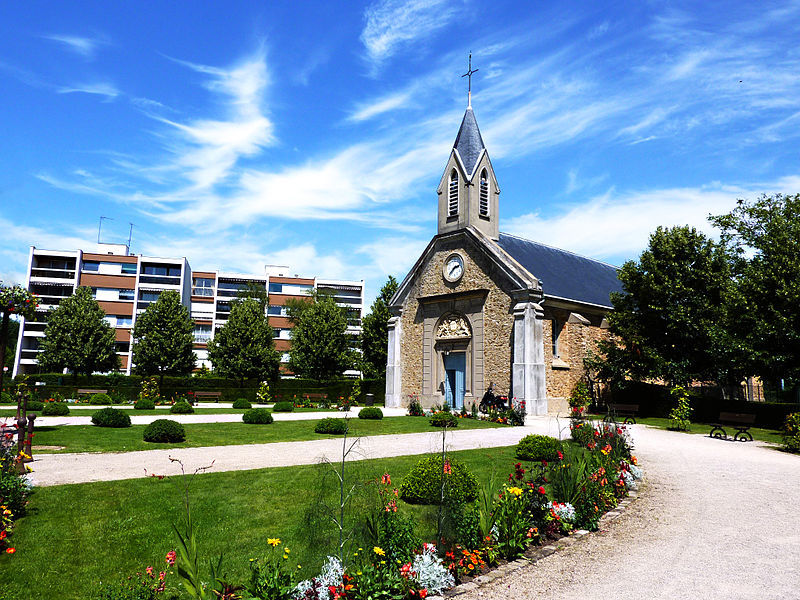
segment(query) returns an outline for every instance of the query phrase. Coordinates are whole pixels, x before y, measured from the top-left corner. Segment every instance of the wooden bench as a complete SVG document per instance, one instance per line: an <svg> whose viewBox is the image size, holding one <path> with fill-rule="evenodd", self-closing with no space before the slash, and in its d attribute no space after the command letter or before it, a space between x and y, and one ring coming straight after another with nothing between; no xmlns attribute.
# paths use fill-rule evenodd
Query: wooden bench
<svg viewBox="0 0 800 600"><path fill-rule="evenodd" d="M214 399L214 401L218 403L221 397L222 392L218 391L198 391L194 393L194 400L199 401L202 399Z"/></svg>
<svg viewBox="0 0 800 600"><path fill-rule="evenodd" d="M748 430L755 424L756 415L748 413L737 413L721 412L719 416L718 423L713 423L709 436L719 439L728 439L727 433L725 427L736 429L736 433L732 436L734 441L752 441L753 439Z"/></svg>
<svg viewBox="0 0 800 600"><path fill-rule="evenodd" d="M608 412L604 420L609 421L614 420L618 417L624 417L623 422L625 424L636 424L636 419L634 418L638 415L639 409L639 404L619 404L613 403L608 405Z"/></svg>
<svg viewBox="0 0 800 600"><path fill-rule="evenodd" d="M102 393L103 394L107 394L109 390L105 389L78 389L76 394L80 397L82 395L93 395Z"/></svg>
<svg viewBox="0 0 800 600"><path fill-rule="evenodd" d="M327 394L321 393L308 393L303 395L304 398L311 401L322 401L327 400Z"/></svg>

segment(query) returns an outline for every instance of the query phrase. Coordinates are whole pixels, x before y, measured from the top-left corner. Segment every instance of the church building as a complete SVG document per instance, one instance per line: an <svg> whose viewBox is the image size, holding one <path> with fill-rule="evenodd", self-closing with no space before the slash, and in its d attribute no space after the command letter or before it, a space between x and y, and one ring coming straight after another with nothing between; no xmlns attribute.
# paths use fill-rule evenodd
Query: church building
<svg viewBox="0 0 800 600"><path fill-rule="evenodd" d="M425 408L446 402L456 408L476 406L491 383L496 392L524 402L527 415L566 413L568 396L576 383L586 377L582 361L597 340L607 335L605 316L611 309L610 293L622 290L615 266L499 231L499 185L470 103L465 114L438 187L438 230L391 300L386 381L386 406L405 407L415 395Z"/></svg>

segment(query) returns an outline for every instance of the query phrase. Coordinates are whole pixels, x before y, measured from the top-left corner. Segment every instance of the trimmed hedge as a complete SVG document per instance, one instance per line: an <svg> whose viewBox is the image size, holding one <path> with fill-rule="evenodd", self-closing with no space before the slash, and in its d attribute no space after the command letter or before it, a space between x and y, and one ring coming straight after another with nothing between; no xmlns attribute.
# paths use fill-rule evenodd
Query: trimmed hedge
<svg viewBox="0 0 800 600"><path fill-rule="evenodd" d="M442 485L444 481L444 503L451 505L460 505L473 501L478 497L479 489L478 481L474 474L462 463L449 457L446 463L449 467L449 473L445 473L445 466L442 461L442 457L437 455L424 458L418 462L404 478L400 487L400 498L409 504L440 505L442 498Z"/></svg>
<svg viewBox="0 0 800 600"><path fill-rule="evenodd" d="M89 399L89 405L112 405L112 401L111 397L107 394L103 393L98 393L92 395Z"/></svg>
<svg viewBox="0 0 800 600"><path fill-rule="evenodd" d="M440 411L433 414L429 419L430 424L435 427L439 427L444 428L444 427L453 428L458 426L458 417L447 411Z"/></svg>
<svg viewBox="0 0 800 600"><path fill-rule="evenodd" d="M131 420L129 415L123 410L116 410L110 407L95 412L92 416L92 423L97 426L102 427L118 428L131 427Z"/></svg>
<svg viewBox="0 0 800 600"><path fill-rule="evenodd" d="M363 419L380 420L383 418L383 414L382 410L378 407L370 406L361 409L358 414L359 419Z"/></svg>
<svg viewBox="0 0 800 600"><path fill-rule="evenodd" d="M171 406L170 411L171 414L192 414L195 412L193 407L188 402L184 401L179 401Z"/></svg>
<svg viewBox="0 0 800 600"><path fill-rule="evenodd" d="M347 426L345 419L341 418L333 418L329 417L318 421L315 427L315 432L322 434L330 434L339 435L345 433Z"/></svg>
<svg viewBox="0 0 800 600"><path fill-rule="evenodd" d="M0 404L16 404L16 401L12 399L11 393L3 391L0 395Z"/></svg>
<svg viewBox="0 0 800 600"><path fill-rule="evenodd" d="M134 404L134 410L155 410L155 405L154 401L150 398L146 398L140 397Z"/></svg>
<svg viewBox="0 0 800 600"><path fill-rule="evenodd" d="M70 414L69 406L64 402L51 402L45 404L41 412L42 416L66 416Z"/></svg>
<svg viewBox="0 0 800 600"><path fill-rule="evenodd" d="M175 421L167 419L158 419L147 425L143 433L143 438L144 442L167 443L181 442L185 441L186 436L184 427L179 423Z"/></svg>
<svg viewBox="0 0 800 600"><path fill-rule="evenodd" d="M43 402L35 400L29 400L27 403L27 410L30 411L37 412L43 410L44 404Z"/></svg>
<svg viewBox="0 0 800 600"><path fill-rule="evenodd" d="M561 443L558 439L547 436L535 434L531 434L521 439L516 448L516 457L523 460L536 461L555 461L558 457L558 453L561 448Z"/></svg>
<svg viewBox="0 0 800 600"><path fill-rule="evenodd" d="M252 404L245 398L239 398L232 403L232 408L237 409L252 409Z"/></svg>
<svg viewBox="0 0 800 600"><path fill-rule="evenodd" d="M294 412L294 406L292 402L286 401L281 401L275 403L273 407L273 412Z"/></svg>
<svg viewBox="0 0 800 600"><path fill-rule="evenodd" d="M274 419L270 411L265 408L254 408L244 412L242 418L244 423L249 424L269 424L273 423Z"/></svg>

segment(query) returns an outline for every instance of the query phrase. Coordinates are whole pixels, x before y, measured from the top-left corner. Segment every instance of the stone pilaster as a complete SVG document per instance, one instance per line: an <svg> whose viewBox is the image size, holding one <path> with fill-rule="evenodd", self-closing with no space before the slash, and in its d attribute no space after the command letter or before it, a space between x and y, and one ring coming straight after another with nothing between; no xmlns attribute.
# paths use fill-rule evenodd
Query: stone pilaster
<svg viewBox="0 0 800 600"><path fill-rule="evenodd" d="M402 360L401 347L402 327L401 314L388 319L388 337L387 360L385 407L403 407L402 381Z"/></svg>
<svg viewBox="0 0 800 600"><path fill-rule="evenodd" d="M517 302L513 309L514 324L513 333L512 395L518 400L524 400L526 404L526 415L547 415L547 404L544 357L543 328L543 311L540 305L528 299Z"/></svg>

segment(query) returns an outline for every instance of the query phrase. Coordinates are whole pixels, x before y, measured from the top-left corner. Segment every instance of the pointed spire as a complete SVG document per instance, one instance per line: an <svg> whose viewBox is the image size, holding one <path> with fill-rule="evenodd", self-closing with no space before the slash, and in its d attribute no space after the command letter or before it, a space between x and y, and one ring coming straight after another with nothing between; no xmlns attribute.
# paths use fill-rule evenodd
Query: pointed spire
<svg viewBox="0 0 800 600"><path fill-rule="evenodd" d="M460 128L453 147L458 153L467 172L467 176L471 175L480 156L485 147L472 108L468 107L463 118Z"/></svg>

